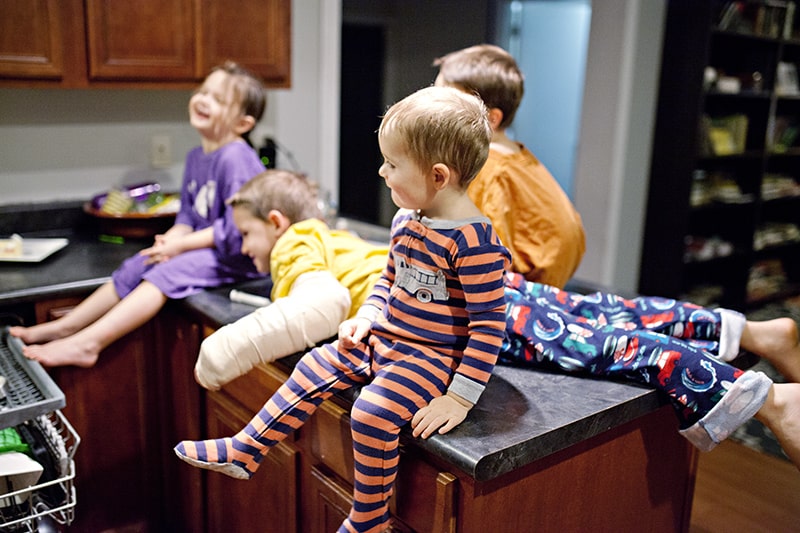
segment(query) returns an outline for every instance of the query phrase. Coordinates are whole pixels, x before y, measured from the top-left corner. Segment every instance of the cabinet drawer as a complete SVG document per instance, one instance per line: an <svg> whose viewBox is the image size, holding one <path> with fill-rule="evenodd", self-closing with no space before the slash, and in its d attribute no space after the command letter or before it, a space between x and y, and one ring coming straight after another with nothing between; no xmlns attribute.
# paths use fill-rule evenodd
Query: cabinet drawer
<svg viewBox="0 0 800 533"><path fill-rule="evenodd" d="M325 401L309 419L306 425L308 435L313 456L337 475L352 485L354 481L353 476L354 471L352 442L349 413L344 409L332 401Z"/></svg>
<svg viewBox="0 0 800 533"><path fill-rule="evenodd" d="M456 531L457 512L458 478L452 474L434 467L412 450L401 445L401 452L398 475L395 486L395 492L391 502L392 515L398 518L413 530L419 533L452 533Z"/></svg>

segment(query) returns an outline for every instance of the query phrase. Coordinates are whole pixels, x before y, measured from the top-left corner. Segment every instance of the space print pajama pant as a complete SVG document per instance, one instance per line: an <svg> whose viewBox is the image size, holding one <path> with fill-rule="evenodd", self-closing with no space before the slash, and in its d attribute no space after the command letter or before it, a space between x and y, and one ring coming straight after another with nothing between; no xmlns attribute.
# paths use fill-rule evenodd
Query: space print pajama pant
<svg viewBox="0 0 800 533"><path fill-rule="evenodd" d="M506 280L506 304L507 338L501 350L499 363L554 369L614 378L623 378L654 387L668 395L679 419L682 434L701 450L710 450L756 413L764 403L772 381L761 372L742 371L726 363L737 356L745 318L738 312L722 309L711 310L689 303L659 297L641 297L630 299L602 292L583 295L524 280L521 275L509 273Z"/></svg>

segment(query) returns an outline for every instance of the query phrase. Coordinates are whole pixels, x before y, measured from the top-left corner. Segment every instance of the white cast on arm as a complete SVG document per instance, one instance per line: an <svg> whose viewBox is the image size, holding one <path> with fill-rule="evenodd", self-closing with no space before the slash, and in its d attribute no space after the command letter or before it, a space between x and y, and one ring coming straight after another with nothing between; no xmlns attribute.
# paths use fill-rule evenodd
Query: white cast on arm
<svg viewBox="0 0 800 533"><path fill-rule="evenodd" d="M328 271L314 271L299 275L286 297L276 299L271 305L261 308L231 324L222 327L202 342L195 368L198 383L206 389L216 390L232 380L247 373L257 364L270 362L308 348L335 335L341 322L346 319L351 306L350 292Z"/></svg>

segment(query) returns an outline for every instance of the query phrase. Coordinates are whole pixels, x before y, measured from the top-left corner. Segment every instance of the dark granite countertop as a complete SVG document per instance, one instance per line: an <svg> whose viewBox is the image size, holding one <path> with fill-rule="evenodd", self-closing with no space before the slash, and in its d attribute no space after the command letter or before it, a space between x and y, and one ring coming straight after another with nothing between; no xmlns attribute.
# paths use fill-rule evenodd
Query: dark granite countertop
<svg viewBox="0 0 800 533"><path fill-rule="evenodd" d="M38 263L16 262L0 262L0 305L7 305L55 296L64 296L93 290L110 279L111 272L125 259L149 244L143 242L133 241L117 244L102 242L94 235L74 232L69 230L49 230L20 234L25 238L67 238L69 242L66 247L54 253Z"/></svg>
<svg viewBox="0 0 800 533"><path fill-rule="evenodd" d="M492 479L653 411L664 404L664 399L653 390L635 385L498 365L484 394L463 423L447 435L436 435L426 440L416 439L417 446L445 460L480 481ZM70 245L41 262L34 264L0 263L0 305L10 305L92 290L107 280L111 272L120 262L140 249L145 243L108 244L98 241L96 237L64 231L50 231L36 236L69 237ZM203 292L176 303L210 325L221 325L232 322L252 311L254 307L229 301L230 286ZM265 295L269 292L269 280L258 280L236 286L248 292ZM289 368L296 362L298 356L292 356L279 362ZM410 432L405 431L402 438L410 440Z"/></svg>

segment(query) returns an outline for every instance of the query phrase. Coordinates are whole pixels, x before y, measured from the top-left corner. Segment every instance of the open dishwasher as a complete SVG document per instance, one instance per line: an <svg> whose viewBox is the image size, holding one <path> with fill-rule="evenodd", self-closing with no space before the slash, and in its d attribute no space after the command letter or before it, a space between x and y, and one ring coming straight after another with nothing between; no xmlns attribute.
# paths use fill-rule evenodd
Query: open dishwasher
<svg viewBox="0 0 800 533"><path fill-rule="evenodd" d="M60 410L66 404L64 394L39 364L22 356L23 345L20 340L8 334L8 328L4 327L0 332L0 416L0 431L6 432L6 428L14 428L26 456L42 467L34 484L28 486L17 476L0 475L0 532L36 532L43 523L67 525L73 521L76 499L74 483L75 474L74 455L81 440Z"/></svg>

